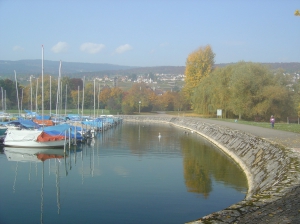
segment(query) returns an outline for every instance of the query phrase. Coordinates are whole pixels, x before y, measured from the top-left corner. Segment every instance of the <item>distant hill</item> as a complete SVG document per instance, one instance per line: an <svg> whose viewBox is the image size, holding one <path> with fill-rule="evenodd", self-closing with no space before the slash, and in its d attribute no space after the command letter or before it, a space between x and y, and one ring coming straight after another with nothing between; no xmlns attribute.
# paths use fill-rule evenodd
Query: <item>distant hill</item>
<svg viewBox="0 0 300 224"><path fill-rule="evenodd" d="M122 66L110 64L92 63L63 62L62 62L62 75L72 77L82 77L83 75L92 77L105 75L112 76L121 75L121 76L125 75L138 74L136 75L145 74L184 74L185 66L167 66L145 67ZM16 70L18 76L23 77L31 75L35 75L40 76L42 68L41 60L28 60L10 61L0 60L0 75L2 78L7 77L12 77L14 74L14 70ZM261 63L270 67L270 69L275 70L281 68L288 73L300 73L300 63L294 62L289 63ZM54 61L44 60L44 74L50 74L48 75L58 76L59 68L59 61ZM224 67L230 64L216 64L215 67Z"/></svg>
<svg viewBox="0 0 300 224"><path fill-rule="evenodd" d="M18 74L23 74L36 75L41 74L42 68L42 60L30 60L8 61L0 60L0 75L4 75L13 74L15 69ZM123 66L110 64L92 63L88 63L66 62L62 62L62 73L66 74L81 73L86 73L100 71L120 70L133 68L133 66ZM58 75L59 71L59 67L60 61L54 61L44 60L44 74Z"/></svg>

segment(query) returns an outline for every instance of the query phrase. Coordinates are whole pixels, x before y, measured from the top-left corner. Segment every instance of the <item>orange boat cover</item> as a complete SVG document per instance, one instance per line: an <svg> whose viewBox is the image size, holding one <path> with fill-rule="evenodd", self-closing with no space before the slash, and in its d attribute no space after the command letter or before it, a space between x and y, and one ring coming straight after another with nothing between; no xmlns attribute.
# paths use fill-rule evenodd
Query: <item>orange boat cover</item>
<svg viewBox="0 0 300 224"><path fill-rule="evenodd" d="M44 132L43 132L38 136L37 140L38 142L42 142L53 141L64 140L65 138L66 137L59 135L55 135L57 136L50 135Z"/></svg>
<svg viewBox="0 0 300 224"><path fill-rule="evenodd" d="M34 119L33 121L38 124L41 125L45 124L43 125L47 126L53 126L54 124L52 120L40 120Z"/></svg>

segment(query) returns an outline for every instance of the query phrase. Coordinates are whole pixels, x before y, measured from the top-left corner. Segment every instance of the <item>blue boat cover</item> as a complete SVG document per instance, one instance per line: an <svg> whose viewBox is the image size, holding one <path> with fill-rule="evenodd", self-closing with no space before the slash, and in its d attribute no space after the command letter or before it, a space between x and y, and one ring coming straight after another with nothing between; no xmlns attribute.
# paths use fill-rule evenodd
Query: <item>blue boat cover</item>
<svg viewBox="0 0 300 224"><path fill-rule="evenodd" d="M62 125L58 125L52 126L44 127L43 131L47 133L47 134L55 136L56 135L60 135L64 136L65 135L65 131L68 131L70 129L70 125L66 124L60 124Z"/></svg>
<svg viewBox="0 0 300 224"><path fill-rule="evenodd" d="M37 115L35 118L38 120L50 120L51 117L49 115L45 115L41 116L42 115Z"/></svg>
<svg viewBox="0 0 300 224"><path fill-rule="evenodd" d="M87 125L94 127L102 127L102 121L98 121L94 120L96 121L83 121L81 122L82 124Z"/></svg>
<svg viewBox="0 0 300 224"><path fill-rule="evenodd" d="M7 122L8 125L21 125L27 128L33 128L38 129L39 127L39 125L31 120L25 119L20 119L18 120Z"/></svg>
<svg viewBox="0 0 300 224"><path fill-rule="evenodd" d="M24 110L26 113L26 115L31 116L35 116L38 114L35 112L33 112L29 110Z"/></svg>

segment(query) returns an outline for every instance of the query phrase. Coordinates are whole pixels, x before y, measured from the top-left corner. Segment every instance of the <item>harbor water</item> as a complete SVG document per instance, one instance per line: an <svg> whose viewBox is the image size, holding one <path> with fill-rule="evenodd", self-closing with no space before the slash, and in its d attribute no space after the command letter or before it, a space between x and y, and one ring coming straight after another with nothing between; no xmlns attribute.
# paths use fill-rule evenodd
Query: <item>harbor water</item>
<svg viewBox="0 0 300 224"><path fill-rule="evenodd" d="M67 149L65 155L62 149L49 149L1 148L0 161L0 223L8 224L21 223L73 223L171 223L184 223L225 208L243 199L247 191L247 181L243 172L237 164L212 144L198 135L176 127L164 124L130 123L125 122L115 127L98 133L95 138Z"/></svg>

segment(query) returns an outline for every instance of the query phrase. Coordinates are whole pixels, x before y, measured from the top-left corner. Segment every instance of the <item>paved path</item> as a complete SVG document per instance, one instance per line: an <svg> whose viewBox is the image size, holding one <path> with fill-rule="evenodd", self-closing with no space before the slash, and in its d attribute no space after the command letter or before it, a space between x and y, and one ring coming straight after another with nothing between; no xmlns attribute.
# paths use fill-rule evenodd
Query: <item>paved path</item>
<svg viewBox="0 0 300 224"><path fill-rule="evenodd" d="M300 186L296 186L293 192L292 192L278 200L265 206L262 208L250 214L245 215L238 223L249 224L285 224L289 223L294 224L300 224ZM299 161L300 159L300 134L289 132L276 130L276 123L274 129L271 129L254 126L228 122L216 120L205 119L199 118L202 122L215 124L227 127L231 129L237 130L249 133L258 136L274 143L276 143L299 152Z"/></svg>
<svg viewBox="0 0 300 224"><path fill-rule="evenodd" d="M260 137L272 142L277 143L289 148L300 149L300 134L284 131L276 130L276 123L274 129L268 128L264 128L250 125L240 124L237 121L236 123L223 121L219 120L209 119L199 118L199 120L203 121L203 122L216 124L227 127L233 129L238 130L252 134Z"/></svg>

